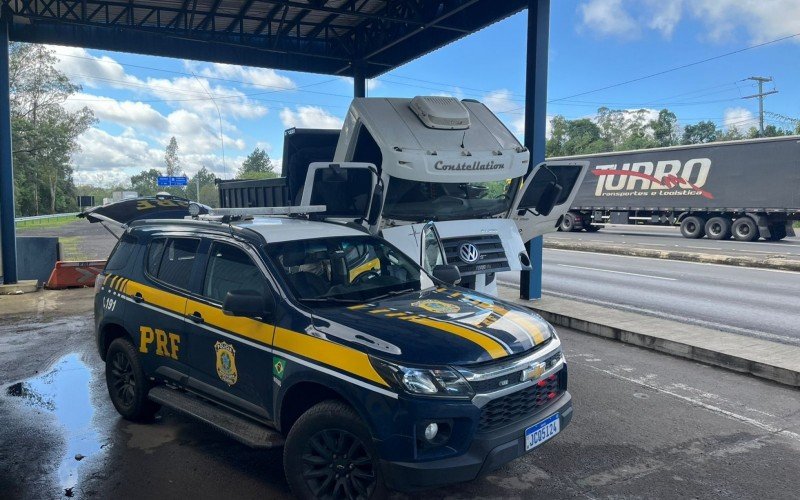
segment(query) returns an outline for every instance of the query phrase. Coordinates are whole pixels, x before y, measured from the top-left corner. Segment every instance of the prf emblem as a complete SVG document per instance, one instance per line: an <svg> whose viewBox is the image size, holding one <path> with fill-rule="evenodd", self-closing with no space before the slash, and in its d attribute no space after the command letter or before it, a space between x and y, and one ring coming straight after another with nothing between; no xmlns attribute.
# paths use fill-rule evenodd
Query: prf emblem
<svg viewBox="0 0 800 500"><path fill-rule="evenodd" d="M539 362L537 363L533 363L527 368L523 370L520 379L521 382L538 379L546 370L546 366L544 362Z"/></svg>
<svg viewBox="0 0 800 500"><path fill-rule="evenodd" d="M222 341L216 342L214 347L216 352L216 368L219 378L230 386L234 385L238 379L238 374L235 362L235 350L232 345Z"/></svg>
<svg viewBox="0 0 800 500"><path fill-rule="evenodd" d="M418 301L411 304L412 306L417 307L432 313L443 314L452 314L460 312L460 307L456 305L438 300L421 300L423 301Z"/></svg>

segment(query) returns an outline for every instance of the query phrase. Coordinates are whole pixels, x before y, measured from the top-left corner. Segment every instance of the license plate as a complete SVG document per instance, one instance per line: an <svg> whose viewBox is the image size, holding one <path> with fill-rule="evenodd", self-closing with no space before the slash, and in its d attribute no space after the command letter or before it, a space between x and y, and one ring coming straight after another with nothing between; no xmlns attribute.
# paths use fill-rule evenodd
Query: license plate
<svg viewBox="0 0 800 500"><path fill-rule="evenodd" d="M556 413L532 426L527 428L525 431L525 449L528 451L543 443L559 433L560 429L560 423L559 414Z"/></svg>

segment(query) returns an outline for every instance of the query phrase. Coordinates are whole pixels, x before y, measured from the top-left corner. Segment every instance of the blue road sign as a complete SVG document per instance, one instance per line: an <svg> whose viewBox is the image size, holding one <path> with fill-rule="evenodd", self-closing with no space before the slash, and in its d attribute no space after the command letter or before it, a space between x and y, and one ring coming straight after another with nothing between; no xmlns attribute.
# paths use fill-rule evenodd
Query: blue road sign
<svg viewBox="0 0 800 500"><path fill-rule="evenodd" d="M188 178L184 176L159 176L157 179L157 186L186 186L188 183Z"/></svg>

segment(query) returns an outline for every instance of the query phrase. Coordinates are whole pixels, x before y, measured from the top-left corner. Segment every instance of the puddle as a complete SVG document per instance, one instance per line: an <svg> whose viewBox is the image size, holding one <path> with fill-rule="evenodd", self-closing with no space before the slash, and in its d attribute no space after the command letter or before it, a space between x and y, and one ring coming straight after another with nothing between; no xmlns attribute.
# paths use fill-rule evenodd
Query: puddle
<svg viewBox="0 0 800 500"><path fill-rule="evenodd" d="M89 368L82 362L77 354L72 354L62 358L45 374L13 384L7 388L7 395L18 398L26 406L53 414L60 424L65 446L62 452L57 473L61 488L69 492L77 485L79 468L82 460L93 455L101 449L100 436L91 424L94 409L91 403L89 390L91 375Z"/></svg>

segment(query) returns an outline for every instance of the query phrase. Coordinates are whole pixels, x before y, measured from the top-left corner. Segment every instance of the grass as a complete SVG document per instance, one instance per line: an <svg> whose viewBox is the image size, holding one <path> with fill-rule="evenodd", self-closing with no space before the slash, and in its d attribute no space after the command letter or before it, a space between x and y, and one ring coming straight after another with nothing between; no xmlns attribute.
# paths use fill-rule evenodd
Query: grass
<svg viewBox="0 0 800 500"><path fill-rule="evenodd" d="M18 231L21 231L33 229L48 229L60 227L67 224L78 221L78 217L71 215L67 216L45 219L32 220L16 222L15 226Z"/></svg>
<svg viewBox="0 0 800 500"><path fill-rule="evenodd" d="M83 237L75 236L72 237L59 237L59 243L61 246L61 259L69 261L84 261L89 260L85 253L81 252L80 245Z"/></svg>

